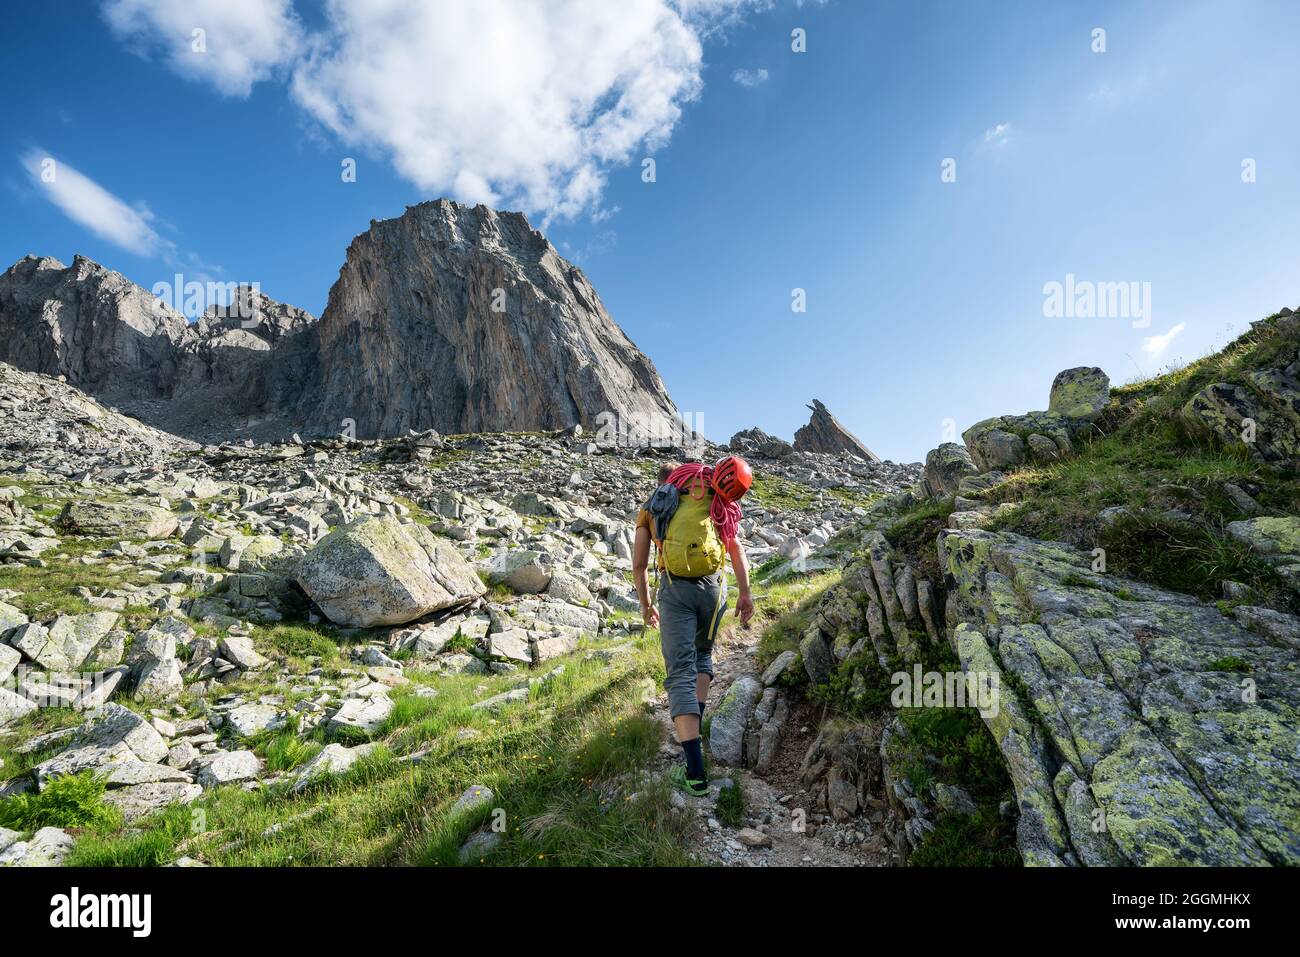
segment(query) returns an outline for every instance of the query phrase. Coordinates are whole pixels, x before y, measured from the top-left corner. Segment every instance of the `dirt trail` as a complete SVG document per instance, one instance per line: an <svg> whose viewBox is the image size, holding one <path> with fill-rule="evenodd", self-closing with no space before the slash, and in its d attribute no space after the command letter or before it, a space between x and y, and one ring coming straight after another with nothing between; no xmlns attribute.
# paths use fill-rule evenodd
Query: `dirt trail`
<svg viewBox="0 0 1300 957"><path fill-rule="evenodd" d="M791 699L791 714L781 738L779 753L764 776L747 769L714 767L709 797L696 799L675 791L674 800L697 815L691 834L692 849L702 862L734 866L894 866L898 857L885 839L878 823L863 815L840 825L812 807L812 796L799 777L800 766L820 724L820 709ZM734 680L745 674L758 674L757 653L761 630L727 627L719 638L714 653L715 678L709 696L709 706L717 706ZM665 729L665 742L658 755L656 769L666 773L672 764L682 759L668 711L667 696L662 694L655 700L654 713ZM735 828L719 822L714 809L728 777L740 787L744 796L744 820ZM755 830L766 834L770 847L751 847L741 841ZM795 828L796 819L804 822L803 828Z"/></svg>

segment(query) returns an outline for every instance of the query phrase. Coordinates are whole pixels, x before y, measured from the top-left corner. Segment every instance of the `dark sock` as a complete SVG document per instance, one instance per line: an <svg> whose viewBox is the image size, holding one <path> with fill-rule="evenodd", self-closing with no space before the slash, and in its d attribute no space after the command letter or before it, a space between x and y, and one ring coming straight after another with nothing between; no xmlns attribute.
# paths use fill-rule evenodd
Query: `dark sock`
<svg viewBox="0 0 1300 957"><path fill-rule="evenodd" d="M701 718L703 717L706 707L707 702L701 700L697 702Z"/></svg>
<svg viewBox="0 0 1300 957"><path fill-rule="evenodd" d="M680 743L685 757L687 771L686 776L688 780L695 781L705 780L704 763L701 738L697 737Z"/></svg>

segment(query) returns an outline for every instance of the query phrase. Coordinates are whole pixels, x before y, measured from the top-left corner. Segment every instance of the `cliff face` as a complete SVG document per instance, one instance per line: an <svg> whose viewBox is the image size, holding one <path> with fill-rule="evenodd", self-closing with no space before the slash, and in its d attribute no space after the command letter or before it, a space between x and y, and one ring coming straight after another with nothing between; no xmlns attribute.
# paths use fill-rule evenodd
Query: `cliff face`
<svg viewBox="0 0 1300 957"><path fill-rule="evenodd" d="M592 428L601 412L615 412L665 429L677 413L655 368L613 322L581 270L564 260L524 216L440 200L411 207L402 217L375 223L353 242L320 322L313 332L317 362L313 391L303 393L295 411L310 431L336 431L344 419L354 419L358 436L391 435L408 429L458 432L564 428L578 423Z"/></svg>
<svg viewBox="0 0 1300 957"><path fill-rule="evenodd" d="M353 241L321 319L257 293L252 319L209 314L193 324L123 276L79 256L69 268L51 258L24 257L0 277L0 360L28 371L65 376L68 382L160 428L205 441L236 437L273 438L296 432L334 434L350 426L360 439L434 428L444 433L596 427L601 413L613 413L649 431L668 430L677 413L656 370L611 319L585 276L520 215L440 200L412 207L400 218L377 222Z"/></svg>
<svg viewBox="0 0 1300 957"><path fill-rule="evenodd" d="M75 386L111 401L167 398L177 382L182 346L193 336L183 316L167 308L156 308L153 295L120 275L78 255L70 267L52 258L27 256L0 276L0 360L29 371L64 376Z"/></svg>

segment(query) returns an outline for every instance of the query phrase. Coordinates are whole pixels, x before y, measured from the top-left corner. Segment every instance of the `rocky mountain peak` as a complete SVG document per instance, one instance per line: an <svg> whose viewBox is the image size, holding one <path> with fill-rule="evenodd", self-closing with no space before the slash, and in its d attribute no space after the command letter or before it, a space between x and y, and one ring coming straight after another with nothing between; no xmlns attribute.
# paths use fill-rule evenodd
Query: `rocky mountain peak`
<svg viewBox="0 0 1300 957"><path fill-rule="evenodd" d="M793 446L797 451L824 452L846 452L870 462L880 462L879 458L835 418L820 400L814 399L808 407L813 414L808 423L796 431Z"/></svg>
<svg viewBox="0 0 1300 957"><path fill-rule="evenodd" d="M336 431L343 420L351 420L360 436L399 434L409 429L459 432L596 427L603 413L636 420L649 432L670 430L678 415L655 368L612 320L583 272L563 259L522 213L502 213L483 206L467 206L443 199L414 206L395 219L378 221L353 241L316 331L317 387L294 410L307 430Z"/></svg>
<svg viewBox="0 0 1300 957"><path fill-rule="evenodd" d="M240 309L211 306L195 323L124 276L80 255L69 266L49 257L24 256L0 277L0 360L28 371L60 376L98 398L112 401L155 427L205 441L233 438L283 438L296 432L334 435L346 429L363 439L433 429L447 433L561 429L580 424L596 430L613 416L637 435L673 435L678 414L655 368L610 317L584 273L563 258L523 214L438 200L411 206L400 217L376 221L352 242L321 319L255 290L240 290Z"/></svg>

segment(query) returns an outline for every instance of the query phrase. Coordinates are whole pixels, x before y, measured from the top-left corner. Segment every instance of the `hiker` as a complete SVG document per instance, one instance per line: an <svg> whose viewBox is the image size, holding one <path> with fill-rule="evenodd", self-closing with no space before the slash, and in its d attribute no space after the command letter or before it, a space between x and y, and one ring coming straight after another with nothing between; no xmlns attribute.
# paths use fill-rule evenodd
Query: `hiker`
<svg viewBox="0 0 1300 957"><path fill-rule="evenodd" d="M672 783L690 795L702 796L708 793L700 729L713 672L712 648L727 605L726 557L730 557L739 593L735 609L742 625L747 627L753 613L745 554L736 539L741 513L739 501L752 485L752 470L744 460L730 455L711 467L691 462L675 468L638 513L633 558L634 579L645 625L660 629L671 715L686 764L673 767ZM657 609L650 599L647 577L651 541L657 546Z"/></svg>

